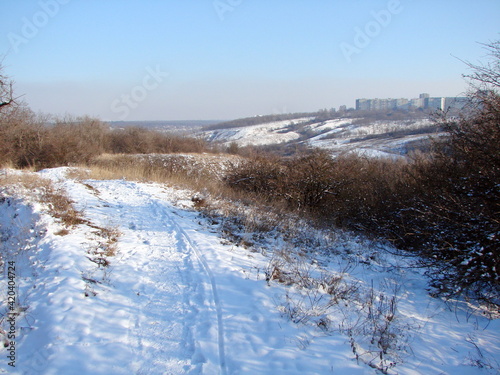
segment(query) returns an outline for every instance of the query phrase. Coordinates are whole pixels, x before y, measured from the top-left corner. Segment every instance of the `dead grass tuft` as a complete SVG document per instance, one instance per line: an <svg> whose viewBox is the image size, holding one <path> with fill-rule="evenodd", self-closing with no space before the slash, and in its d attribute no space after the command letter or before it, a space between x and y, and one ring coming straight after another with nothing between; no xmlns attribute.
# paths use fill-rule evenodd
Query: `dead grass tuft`
<svg viewBox="0 0 500 375"><path fill-rule="evenodd" d="M20 188L30 198L45 205L49 213L54 217L60 220L63 225L70 227L88 222L82 218L82 214L73 207L73 203L63 190L55 188L51 181L33 173L14 171L5 171L0 177L0 186L11 193L16 193Z"/></svg>
<svg viewBox="0 0 500 375"><path fill-rule="evenodd" d="M70 232L66 229L64 228L54 233L56 235L61 236L65 236L69 234Z"/></svg>

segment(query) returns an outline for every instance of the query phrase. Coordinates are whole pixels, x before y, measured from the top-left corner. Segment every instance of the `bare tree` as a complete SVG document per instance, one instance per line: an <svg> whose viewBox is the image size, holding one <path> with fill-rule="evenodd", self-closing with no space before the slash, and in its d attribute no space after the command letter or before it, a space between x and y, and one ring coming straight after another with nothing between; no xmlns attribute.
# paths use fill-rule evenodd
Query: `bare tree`
<svg viewBox="0 0 500 375"><path fill-rule="evenodd" d="M483 46L491 60L485 64L474 64L470 62L462 60L472 71L472 74L465 74L464 77L470 79L474 82L479 84L479 89L484 89L491 88L496 89L500 88L500 41L494 41L489 43L479 43Z"/></svg>
<svg viewBox="0 0 500 375"><path fill-rule="evenodd" d="M16 100L13 96L13 81L8 77L2 74L3 68L0 62L0 110L1 112L2 108L11 104Z"/></svg>

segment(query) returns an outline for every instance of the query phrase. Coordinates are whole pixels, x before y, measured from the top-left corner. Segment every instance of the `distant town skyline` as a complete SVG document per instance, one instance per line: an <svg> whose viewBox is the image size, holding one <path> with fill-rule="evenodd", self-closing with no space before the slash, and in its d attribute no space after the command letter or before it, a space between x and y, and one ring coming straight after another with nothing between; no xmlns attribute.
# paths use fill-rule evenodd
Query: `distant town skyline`
<svg viewBox="0 0 500 375"><path fill-rule="evenodd" d="M299 0L230 0L181 1L97 0L25 0L0 2L0 56L5 74L14 79L16 92L36 111L55 114L91 115L106 120L224 120L258 115L313 111L347 105L362 97L410 97L417 92L433 92L446 97L463 96L468 84L462 77L469 69L461 60L477 63L485 60L485 51L481 44L499 39L500 2L491 0L440 2L428 0L363 0L357 1L321 0L310 2Z"/></svg>
<svg viewBox="0 0 500 375"><path fill-rule="evenodd" d="M410 99L406 98L387 98L379 99L381 98L368 99L364 98L356 99L355 109L361 111L365 110L368 111L387 110L396 109L418 109L418 108L435 110L460 109L464 107L468 99L468 98L464 96L456 97L430 97L430 94L426 93L421 93L418 98L414 98Z"/></svg>

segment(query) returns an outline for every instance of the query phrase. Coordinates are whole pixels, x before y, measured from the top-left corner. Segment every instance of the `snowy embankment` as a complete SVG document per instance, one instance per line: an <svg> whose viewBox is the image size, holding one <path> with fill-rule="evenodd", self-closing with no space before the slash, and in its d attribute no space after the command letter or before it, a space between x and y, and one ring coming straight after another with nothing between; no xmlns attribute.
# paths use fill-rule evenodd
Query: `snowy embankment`
<svg viewBox="0 0 500 375"><path fill-rule="evenodd" d="M458 302L448 304L427 294L420 270L411 268L411 262L369 241L343 235L326 237L316 233L295 247L275 232L248 250L221 237L221 220L209 221L192 208L191 193L159 185L118 180L106 181L68 179L64 168L39 172L66 191L84 217L84 222L67 230L44 211L43 204L27 201L21 192L0 195L2 254L4 265L14 261L17 299L16 312L15 368L9 366L8 349L1 349L0 373L21 374L374 374L381 372L407 374L495 374L500 353L500 325L498 320L490 320L480 311ZM102 231L119 233L116 249L105 257L95 257L96 250L107 246ZM2 296L2 328L6 328L6 302ZM7 297L7 279L4 272L0 292Z"/></svg>

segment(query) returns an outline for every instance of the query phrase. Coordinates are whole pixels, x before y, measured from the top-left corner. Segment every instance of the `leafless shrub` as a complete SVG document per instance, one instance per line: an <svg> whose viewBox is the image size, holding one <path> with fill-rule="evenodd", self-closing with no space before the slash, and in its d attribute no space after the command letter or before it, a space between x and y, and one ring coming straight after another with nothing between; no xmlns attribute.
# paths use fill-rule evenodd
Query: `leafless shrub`
<svg viewBox="0 0 500 375"><path fill-rule="evenodd" d="M16 167L25 167L40 168L85 163L103 152L106 139L106 127L102 122L88 117L78 118L67 117L55 120L54 125L48 125L51 120L49 116L36 115L28 108L21 106L11 108L0 116L0 143L2 147L0 154L0 161L4 164L9 163Z"/></svg>
<svg viewBox="0 0 500 375"><path fill-rule="evenodd" d="M344 315L344 319L339 329L348 336L352 351L356 359L363 362L385 374L403 360L403 355L409 351L409 334L413 328L409 323L403 324L400 320L397 306L399 287L392 287L388 285L381 285L382 291L376 292L373 286L363 294L359 294L353 303L357 308L339 309Z"/></svg>
<svg viewBox="0 0 500 375"><path fill-rule="evenodd" d="M199 153L208 151L208 147L204 140L198 138L190 137L178 136L138 127L128 127L124 129L115 129L108 134L109 139L106 151L110 153L135 154L168 153L195 152Z"/></svg>
<svg viewBox="0 0 500 375"><path fill-rule="evenodd" d="M107 126L99 120L88 117L76 118L68 116L54 120L55 124L47 128L47 132L43 148L38 159L38 165L41 167L49 167L65 165L74 165L87 163L105 151L107 131Z"/></svg>
<svg viewBox="0 0 500 375"><path fill-rule="evenodd" d="M493 62L483 66L470 65L475 71L470 77L480 86L473 86L468 107L458 118L448 118L445 113L439 120L449 135L447 139L437 145L431 159L417 161L409 171L412 196L401 213L402 219L414 230L404 235L402 244L420 251L425 257L425 263L430 266L429 273L436 294L449 297L460 295L483 302L499 312L500 300L500 256L498 252L500 237L500 153L500 100L498 79L500 66L500 43L487 44Z"/></svg>
<svg viewBox="0 0 500 375"><path fill-rule="evenodd" d="M43 148L46 134L46 130L44 126L45 117L37 115L25 106L9 106L0 116L0 164L7 165L11 165L15 167L35 167L40 153Z"/></svg>
<svg viewBox="0 0 500 375"><path fill-rule="evenodd" d="M95 158L105 152L112 153L144 154L157 153L204 152L209 150L204 140L196 138L170 135L142 128L132 128L111 131L108 126L99 120L87 116L83 117L66 116L57 118L44 115L37 115L24 105L9 106L5 105L0 114L0 165L10 165L17 168L23 168L28 167L38 169L59 166L88 164Z"/></svg>
<svg viewBox="0 0 500 375"><path fill-rule="evenodd" d="M327 314L332 306L336 305L342 300L347 301L355 296L357 292L357 286L347 281L346 276L349 266L349 262L340 272L335 272L323 270L315 264L311 262L309 258L289 249L283 249L274 253L265 271L266 280L270 286L273 281L289 287L293 287L297 292L292 294L288 290L285 294L285 301L278 304L278 309L295 323L306 323L314 319L317 326L326 331L329 320Z"/></svg>
<svg viewBox="0 0 500 375"><path fill-rule="evenodd" d="M270 155L264 156L257 156L235 166L226 178L228 185L237 189L257 194L262 195L262 200L273 195L271 194L279 195L278 188L279 181L285 176L285 171L281 162L278 158Z"/></svg>
<svg viewBox="0 0 500 375"><path fill-rule="evenodd" d="M5 108L16 102L15 101L13 90L13 81L8 77L2 74L3 68L0 60L0 112Z"/></svg>
<svg viewBox="0 0 500 375"><path fill-rule="evenodd" d="M368 229L377 226L376 221L390 213L390 206L394 206L402 197L397 196L402 192L396 190L397 182L403 178L403 162L363 158L355 155L347 155L334 159L323 151L315 151L308 154L288 159L280 159L276 157L258 156L238 165L228 172L226 182L231 188L256 194L264 201L277 202L286 202L289 208L311 214L310 216L333 222L338 225L368 226Z"/></svg>

